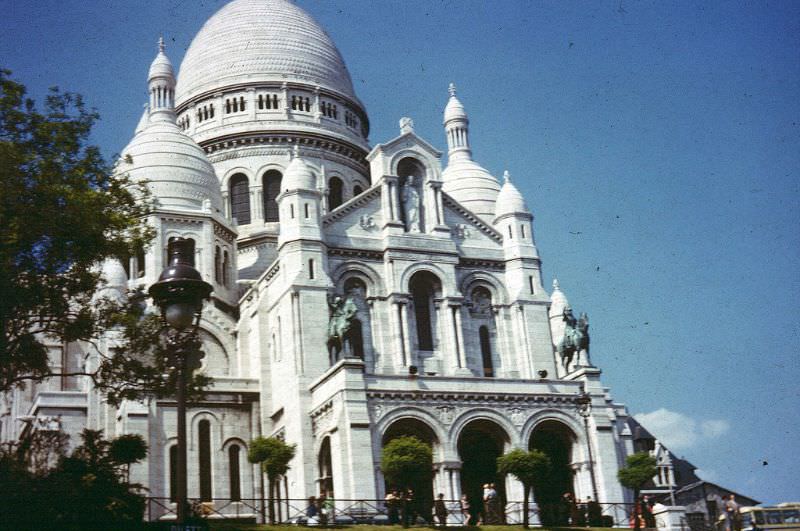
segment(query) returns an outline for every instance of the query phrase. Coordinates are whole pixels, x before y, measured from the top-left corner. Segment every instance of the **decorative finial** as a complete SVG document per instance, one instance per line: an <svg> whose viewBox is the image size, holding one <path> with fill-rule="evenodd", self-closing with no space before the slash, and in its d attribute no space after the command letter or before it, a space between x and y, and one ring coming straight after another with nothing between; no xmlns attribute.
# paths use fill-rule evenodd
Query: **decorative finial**
<svg viewBox="0 0 800 531"><path fill-rule="evenodd" d="M556 290L560 290L560 287L559 282L557 278L554 278L553 281L553 289Z"/></svg>
<svg viewBox="0 0 800 531"><path fill-rule="evenodd" d="M448 90L449 94L451 97L455 97L456 95L456 87L454 83L450 83L449 86Z"/></svg>
<svg viewBox="0 0 800 531"><path fill-rule="evenodd" d="M508 170L505 170L503 176L504 179L504 183L510 183L511 181L510 174Z"/></svg>
<svg viewBox="0 0 800 531"><path fill-rule="evenodd" d="M414 123L412 119L408 117L402 117L399 122L401 134L409 133L414 131Z"/></svg>
<svg viewBox="0 0 800 531"><path fill-rule="evenodd" d="M160 54L161 53L165 53L165 45L164 41L163 36L160 36L159 38L158 45Z"/></svg>

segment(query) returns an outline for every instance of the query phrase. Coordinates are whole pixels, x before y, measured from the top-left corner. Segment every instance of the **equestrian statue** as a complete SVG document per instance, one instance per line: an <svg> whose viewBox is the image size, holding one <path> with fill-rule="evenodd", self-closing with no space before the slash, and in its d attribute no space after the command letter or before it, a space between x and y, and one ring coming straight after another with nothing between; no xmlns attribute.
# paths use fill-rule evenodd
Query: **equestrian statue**
<svg viewBox="0 0 800 531"><path fill-rule="evenodd" d="M557 347L557 351L562 361L565 371L569 371L569 367L577 353L579 356L582 351L586 351L586 361L590 366L589 355L589 335L588 331L589 325L587 313L581 313L580 317L576 320L570 307L566 307L563 312L563 320L565 323L564 335Z"/></svg>

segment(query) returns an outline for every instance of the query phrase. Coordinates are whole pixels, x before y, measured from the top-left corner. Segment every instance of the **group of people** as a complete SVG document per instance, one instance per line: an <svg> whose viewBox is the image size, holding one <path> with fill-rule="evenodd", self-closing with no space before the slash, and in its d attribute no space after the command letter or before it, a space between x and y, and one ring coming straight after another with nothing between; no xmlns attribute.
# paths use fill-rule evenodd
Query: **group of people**
<svg viewBox="0 0 800 531"><path fill-rule="evenodd" d="M308 500L308 504L305 513L307 520L307 525L326 525L335 523L335 505L332 493L322 493L319 497L311 496Z"/></svg>
<svg viewBox="0 0 800 531"><path fill-rule="evenodd" d="M639 528L656 528L656 523L653 508L655 503L653 499L646 495L644 495L639 497L639 498L634 505L634 510L629 521L629 526L633 528L637 527L637 519Z"/></svg>
<svg viewBox="0 0 800 531"><path fill-rule="evenodd" d="M385 497L385 502L388 514L390 524L396 524L401 523L405 526L416 523L416 520L419 510L413 489L409 488L404 490L395 488L388 491Z"/></svg>
<svg viewBox="0 0 800 531"><path fill-rule="evenodd" d="M547 514L547 505L540 506L542 523L549 525L587 526L594 527L603 527L603 521L602 508L600 504L590 496L587 496L585 500L577 499L569 492L567 492L562 495L560 504L555 509L555 514Z"/></svg>
<svg viewBox="0 0 800 531"><path fill-rule="evenodd" d="M742 520L739 506L735 499L734 495L731 494L723 498L723 507L724 511L722 517L724 520L724 531L741 531L742 525ZM755 521L753 525L755 528Z"/></svg>

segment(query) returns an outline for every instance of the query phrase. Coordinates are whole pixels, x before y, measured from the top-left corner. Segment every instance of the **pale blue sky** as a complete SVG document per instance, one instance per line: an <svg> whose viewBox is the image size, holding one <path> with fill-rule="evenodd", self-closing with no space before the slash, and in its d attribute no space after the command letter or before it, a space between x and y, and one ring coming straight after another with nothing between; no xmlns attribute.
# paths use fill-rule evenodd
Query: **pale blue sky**
<svg viewBox="0 0 800 531"><path fill-rule="evenodd" d="M581 2L304 0L299 3L328 30L348 64L356 90L371 118L373 144L395 137L400 116L413 117L417 132L444 151L446 147L441 122L449 82L454 82L471 119L471 139L476 160L498 176L508 168L536 216L535 230L547 284L557 275L574 309L590 313L594 362L601 366L613 397L635 414L645 414L648 427L701 469L707 479L769 503L800 499L800 420L800 364L798 360L800 275L800 2L637 2L626 0ZM94 138L108 157L122 149L131 136L146 98L146 73L162 32L176 67L199 26L224 2L177 0L139 2L70 0L29 2L0 0L0 63L39 98L50 84L81 93L102 113Z"/></svg>

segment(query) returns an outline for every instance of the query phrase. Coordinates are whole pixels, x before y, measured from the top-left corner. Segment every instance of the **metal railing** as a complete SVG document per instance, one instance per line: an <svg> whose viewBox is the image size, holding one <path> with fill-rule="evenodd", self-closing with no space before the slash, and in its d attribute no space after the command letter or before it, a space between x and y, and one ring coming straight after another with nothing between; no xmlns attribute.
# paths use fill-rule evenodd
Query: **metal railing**
<svg viewBox="0 0 800 531"><path fill-rule="evenodd" d="M411 504L406 507L405 514L400 504L388 506L386 500L368 499L353 500L347 499L336 499L331 507L325 509L317 507L309 512L309 501L305 499L275 499L273 504L275 523L311 526L352 525L364 524L379 525L400 524L405 517L410 525L441 525L434 512L432 502ZM539 506L530 501L529 508L529 523L533 526L611 527L629 527L633 505L625 503L601 503L592 508L583 503L570 507L558 504ZM193 516L211 520L232 520L256 522L265 522L269 517L269 500L214 498L204 501L197 498L189 498ZM460 526L484 522L484 512L481 507L473 507L471 513L464 514L458 500L445 500L446 526ZM176 519L176 504L168 498L147 497L145 517L148 521L169 521ZM498 516L500 524L521 525L523 521L523 501L508 501Z"/></svg>

